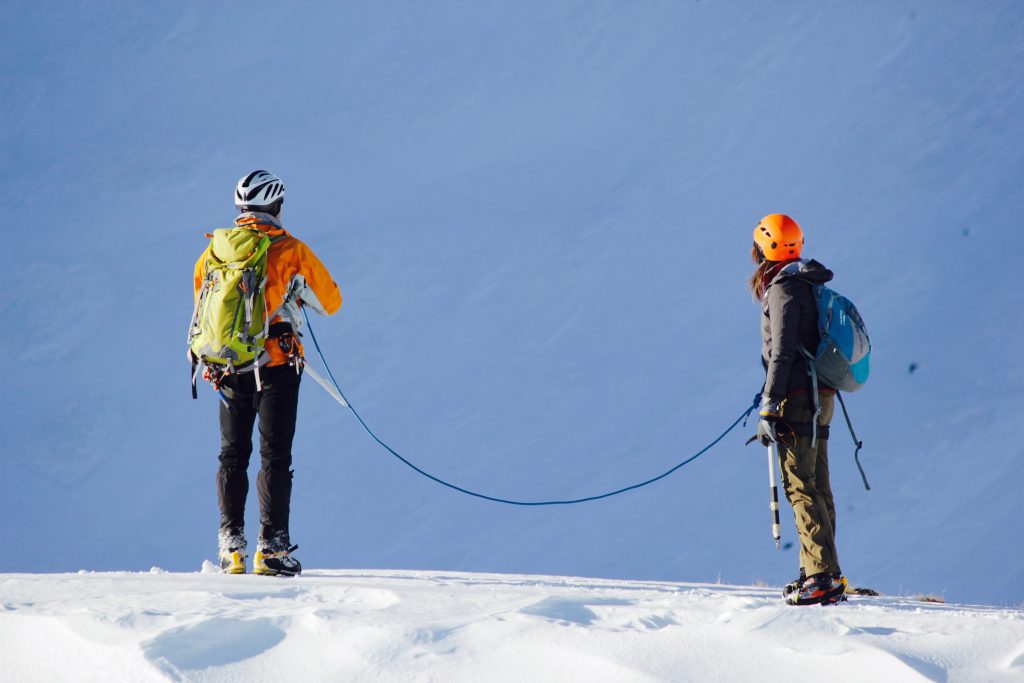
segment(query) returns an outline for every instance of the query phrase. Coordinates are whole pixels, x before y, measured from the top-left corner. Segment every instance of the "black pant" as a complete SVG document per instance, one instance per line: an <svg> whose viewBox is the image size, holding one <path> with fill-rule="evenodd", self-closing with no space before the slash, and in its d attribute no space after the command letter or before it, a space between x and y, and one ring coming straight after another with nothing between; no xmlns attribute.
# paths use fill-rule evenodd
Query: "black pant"
<svg viewBox="0 0 1024 683"><path fill-rule="evenodd" d="M253 427L258 414L259 421L261 468L257 477L257 489L260 507L260 539L271 539L282 533L287 540L292 485L291 450L295 429L300 378L293 366L282 365L261 369L262 391L257 392L255 378L251 372L227 376L220 386L228 404L220 403L220 423L222 442L217 482L221 516L221 529L230 532L241 532L244 527L244 509L249 486L247 470L253 447Z"/></svg>

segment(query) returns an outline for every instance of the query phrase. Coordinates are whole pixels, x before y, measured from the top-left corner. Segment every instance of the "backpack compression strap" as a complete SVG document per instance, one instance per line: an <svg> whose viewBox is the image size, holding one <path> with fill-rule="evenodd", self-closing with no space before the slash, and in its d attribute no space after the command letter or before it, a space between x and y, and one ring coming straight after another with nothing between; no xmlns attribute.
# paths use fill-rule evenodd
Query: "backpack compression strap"
<svg viewBox="0 0 1024 683"><path fill-rule="evenodd" d="M818 393L818 379L814 359L808 350L801 345L800 349L806 359L808 375L810 375L812 386L812 392L815 411L812 421L812 441L811 448L815 448L817 444L817 437L818 423L821 412L821 408Z"/></svg>

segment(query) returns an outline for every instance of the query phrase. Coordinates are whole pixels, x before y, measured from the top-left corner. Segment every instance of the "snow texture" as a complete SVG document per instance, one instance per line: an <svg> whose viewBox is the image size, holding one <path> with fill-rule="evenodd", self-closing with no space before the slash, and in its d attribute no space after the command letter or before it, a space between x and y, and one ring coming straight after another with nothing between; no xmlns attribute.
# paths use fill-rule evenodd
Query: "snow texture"
<svg viewBox="0 0 1024 683"><path fill-rule="evenodd" d="M875 346L870 383L849 399L873 491L863 491L841 423L830 442L842 567L851 579L895 595L932 592L953 601L1017 607L1024 603L1024 438L1020 249L1024 196L1024 3L899 0L867 3L613 0L289 3L239 2L54 3L7 0L0 4L0 229L3 239L0 297L0 483L5 508L1 572L191 570L216 547L217 400L207 387L191 402L184 356L193 266L210 230L231 222L233 185L245 172L267 167L288 185L283 220L334 272L346 299L339 317L313 321L341 387L382 437L427 470L467 487L514 499L568 498L601 493L660 473L705 445L748 406L761 384L757 309L745 288L752 227L766 212L787 211L807 230L806 253L837 272L834 288L858 304ZM5 631L5 656L27 650L49 666L103 664L129 678L230 667L298 666L324 642L343 642L307 665L375 672L392 661L451 681L491 665L540 672L544 661L622 681L678 672L822 671L828 662L856 661L881 681L891 669L940 681L945 670L1021 676L1009 629L990 644L959 629L1018 623L1002 612L884 602L824 613L782 611L759 590L730 589L708 604L710 588L526 590L516 583L492 605L487 582L458 597L462 579L351 579L359 573L277 588L200 576L5 578L0 601L13 604L17 585L70 590L68 605L43 596ZM798 571L792 524L785 518L783 553L772 545L763 448L743 445L750 425L666 481L615 499L573 508L522 510L466 498L417 476L384 453L315 382L305 381L296 442L292 535L307 566L543 574L639 580L784 584ZM239 620L243 641L226 648L234 663L185 646L227 631L211 620ZM580 630L594 637L571 663L550 654ZM390 590L410 613L408 622L366 605ZM448 596L464 613L445 618L439 597L417 618L420 590ZM264 612L246 604L324 600ZM366 620L337 620L329 611L363 610Z"/></svg>
<svg viewBox="0 0 1024 683"><path fill-rule="evenodd" d="M0 651L4 664L0 679L15 681L422 681L499 681L639 683L701 681L881 681L892 682L1019 681L1024 674L1024 612L988 607L922 603L913 598L853 598L850 603L832 607L786 607L776 589L660 582L628 582L560 577L417 572L313 571L297 579L166 573L11 574L0 579Z"/></svg>

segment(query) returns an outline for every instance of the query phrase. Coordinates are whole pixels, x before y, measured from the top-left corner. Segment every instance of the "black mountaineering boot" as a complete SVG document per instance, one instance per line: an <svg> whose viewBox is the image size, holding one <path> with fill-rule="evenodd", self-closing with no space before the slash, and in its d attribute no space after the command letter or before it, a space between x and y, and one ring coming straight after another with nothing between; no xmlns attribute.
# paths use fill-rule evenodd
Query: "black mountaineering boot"
<svg viewBox="0 0 1024 683"><path fill-rule="evenodd" d="M790 594L799 589L800 585L806 580L806 575L804 569L801 567L798 578L785 585L783 589L783 597L788 597Z"/></svg>
<svg viewBox="0 0 1024 683"><path fill-rule="evenodd" d="M298 545L290 545L287 532L278 532L269 539L261 538L258 543L257 551L254 557L254 573L261 575L278 576L294 576L301 573L301 565L297 559L292 557L290 553L297 549Z"/></svg>
<svg viewBox="0 0 1024 683"><path fill-rule="evenodd" d="M821 573L810 576L801 583L799 588L785 596L787 604L801 606L819 604L824 605L837 603L842 599L846 586L846 579L838 574Z"/></svg>

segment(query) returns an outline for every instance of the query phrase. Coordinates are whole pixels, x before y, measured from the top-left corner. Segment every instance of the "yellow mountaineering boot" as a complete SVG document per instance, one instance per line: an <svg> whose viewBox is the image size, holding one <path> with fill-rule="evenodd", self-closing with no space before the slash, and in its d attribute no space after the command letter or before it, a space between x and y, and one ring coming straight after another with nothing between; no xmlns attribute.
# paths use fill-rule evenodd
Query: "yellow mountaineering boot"
<svg viewBox="0 0 1024 683"><path fill-rule="evenodd" d="M294 576L302 572L301 564L289 554L299 547L295 545L291 545L286 534L278 533L271 540L260 539L254 559L254 573L261 575L278 576Z"/></svg>
<svg viewBox="0 0 1024 683"><path fill-rule="evenodd" d="M222 552L220 555L220 566L223 573L230 574L244 574L246 571L246 556L242 553L236 550Z"/></svg>
<svg viewBox="0 0 1024 683"><path fill-rule="evenodd" d="M244 536L240 531L229 531L221 530L219 537L219 561L222 572L228 574L242 574L246 573L247 545Z"/></svg>

